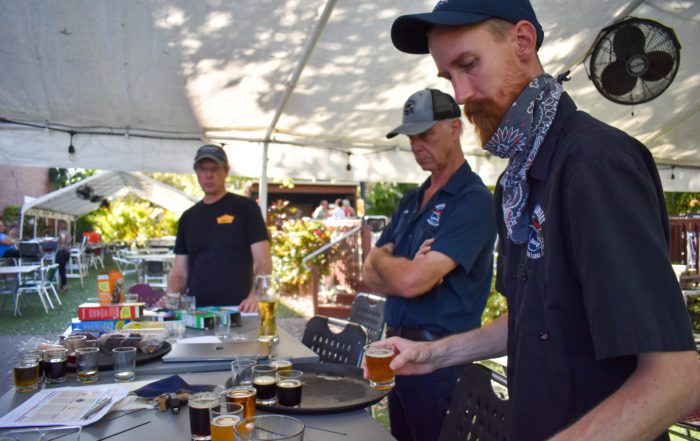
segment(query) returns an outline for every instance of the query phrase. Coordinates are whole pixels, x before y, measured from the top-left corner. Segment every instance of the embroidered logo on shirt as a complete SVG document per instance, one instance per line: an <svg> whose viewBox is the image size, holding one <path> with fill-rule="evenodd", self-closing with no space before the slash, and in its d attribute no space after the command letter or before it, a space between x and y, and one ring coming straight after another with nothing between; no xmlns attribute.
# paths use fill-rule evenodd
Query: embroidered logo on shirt
<svg viewBox="0 0 700 441"><path fill-rule="evenodd" d="M442 203L435 205L435 206L430 216L427 221L428 224L435 227L439 226L440 220L441 215L444 209L446 204Z"/></svg>
<svg viewBox="0 0 700 441"><path fill-rule="evenodd" d="M218 216L216 220L217 220L217 224L232 224L236 216L225 214L224 215Z"/></svg>
<svg viewBox="0 0 700 441"><path fill-rule="evenodd" d="M539 204L534 208L529 227L529 238L527 248L527 256L531 259L540 259L544 254L544 240L542 228L545 221L545 213Z"/></svg>

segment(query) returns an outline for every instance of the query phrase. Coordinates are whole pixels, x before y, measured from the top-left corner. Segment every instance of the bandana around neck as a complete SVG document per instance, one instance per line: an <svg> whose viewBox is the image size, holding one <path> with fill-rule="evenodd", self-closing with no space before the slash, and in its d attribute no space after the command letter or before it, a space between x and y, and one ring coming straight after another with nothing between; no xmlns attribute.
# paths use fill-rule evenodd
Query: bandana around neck
<svg viewBox="0 0 700 441"><path fill-rule="evenodd" d="M543 74L532 80L520 94L505 115L498 128L484 148L498 157L511 159L500 181L503 191L502 209L508 238L517 244L526 242L528 235L528 220L524 213L529 194L529 185L527 181L527 174L556 115L558 103L563 91L562 86L551 75Z"/></svg>

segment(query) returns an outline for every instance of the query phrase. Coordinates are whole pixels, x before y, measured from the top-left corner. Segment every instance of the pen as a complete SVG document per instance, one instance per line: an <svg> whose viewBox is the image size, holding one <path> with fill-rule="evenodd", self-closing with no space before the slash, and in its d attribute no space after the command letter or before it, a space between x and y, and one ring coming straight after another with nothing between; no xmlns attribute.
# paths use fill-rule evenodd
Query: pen
<svg viewBox="0 0 700 441"><path fill-rule="evenodd" d="M81 418L81 420L84 420L89 418L93 416L101 410L109 403L110 403L112 399L111 396L106 399L102 401L96 403L90 408L89 408Z"/></svg>

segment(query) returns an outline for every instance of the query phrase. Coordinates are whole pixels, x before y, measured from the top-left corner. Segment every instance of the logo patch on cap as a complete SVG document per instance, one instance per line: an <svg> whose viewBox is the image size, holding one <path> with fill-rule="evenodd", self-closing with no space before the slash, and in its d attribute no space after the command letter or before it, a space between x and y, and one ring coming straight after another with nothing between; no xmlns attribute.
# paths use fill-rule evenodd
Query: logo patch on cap
<svg viewBox="0 0 700 441"><path fill-rule="evenodd" d="M433 10L433 12L436 11L443 6L444 6L447 4L447 0L439 0L435 6Z"/></svg>
<svg viewBox="0 0 700 441"><path fill-rule="evenodd" d="M529 238L527 246L527 257L531 259L540 259L544 254L544 237L542 229L546 218L545 213L539 204L534 208L529 227Z"/></svg>
<svg viewBox="0 0 700 441"><path fill-rule="evenodd" d="M403 111L404 116L409 116L413 114L415 109L415 101L411 99L410 99L405 103Z"/></svg>

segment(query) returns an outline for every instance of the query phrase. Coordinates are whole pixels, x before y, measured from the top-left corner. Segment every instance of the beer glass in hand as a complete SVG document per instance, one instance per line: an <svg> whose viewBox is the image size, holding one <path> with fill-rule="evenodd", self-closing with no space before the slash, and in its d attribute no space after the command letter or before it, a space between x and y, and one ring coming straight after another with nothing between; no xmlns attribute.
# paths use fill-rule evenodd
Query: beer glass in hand
<svg viewBox="0 0 700 441"><path fill-rule="evenodd" d="M364 349L364 354L371 388L382 390L390 389L395 385L394 373L389 366L390 362L394 359L395 353L393 348L384 348L374 347L367 345Z"/></svg>
<svg viewBox="0 0 700 441"><path fill-rule="evenodd" d="M279 283L277 278L271 275L260 275L256 277L255 286L255 290L261 322L258 340L271 342L278 340L276 325L276 315L279 298Z"/></svg>

